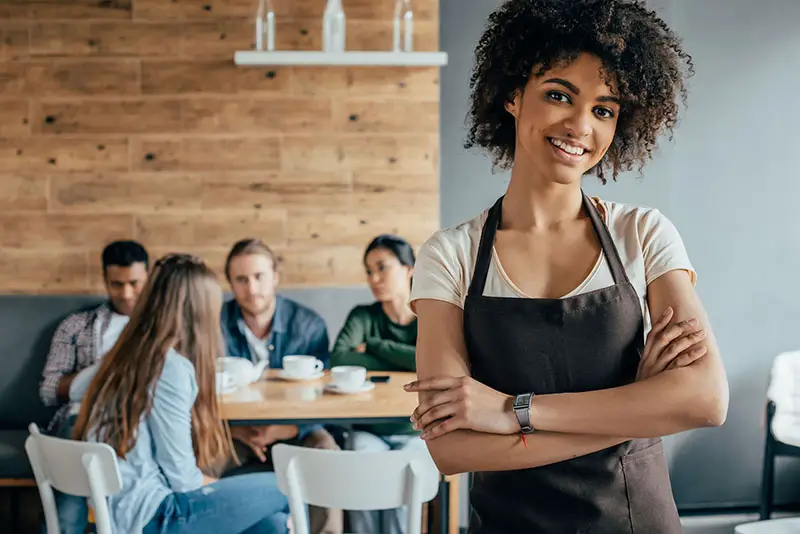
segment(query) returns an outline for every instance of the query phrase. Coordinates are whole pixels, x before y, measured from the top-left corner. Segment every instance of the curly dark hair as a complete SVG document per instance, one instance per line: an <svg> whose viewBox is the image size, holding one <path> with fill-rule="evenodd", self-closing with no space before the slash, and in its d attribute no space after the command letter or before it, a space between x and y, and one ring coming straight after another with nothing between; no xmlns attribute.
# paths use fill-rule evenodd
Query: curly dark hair
<svg viewBox="0 0 800 534"><path fill-rule="evenodd" d="M475 64L470 83L472 92L469 119L470 126L465 148L481 147L492 155L495 166L508 169L513 163L516 137L514 118L505 109L506 102L512 100L515 92L524 88L531 76L539 76L555 65L573 61L584 51L600 57L606 78L616 82L621 102L621 107L614 139L607 153L592 170L604 184L609 170L614 180L621 171L628 171L638 164L639 172L651 156L661 132L668 131L671 136L678 117L678 94L686 102L685 79L693 74L692 58L682 50L680 40L656 13L637 0L509 0L490 15L487 26L476 48Z"/></svg>

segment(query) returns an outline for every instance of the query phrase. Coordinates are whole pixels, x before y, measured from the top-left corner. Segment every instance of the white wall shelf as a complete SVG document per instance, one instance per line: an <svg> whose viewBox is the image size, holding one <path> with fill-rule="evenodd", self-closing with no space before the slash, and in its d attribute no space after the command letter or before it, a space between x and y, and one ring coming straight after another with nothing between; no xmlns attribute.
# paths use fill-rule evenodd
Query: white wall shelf
<svg viewBox="0 0 800 534"><path fill-rule="evenodd" d="M243 67L274 66L368 66L372 67L389 66L427 67L442 66L447 65L448 57L446 52L410 52L370 51L352 51L337 53L333 53L317 51L236 51L234 58L235 65Z"/></svg>

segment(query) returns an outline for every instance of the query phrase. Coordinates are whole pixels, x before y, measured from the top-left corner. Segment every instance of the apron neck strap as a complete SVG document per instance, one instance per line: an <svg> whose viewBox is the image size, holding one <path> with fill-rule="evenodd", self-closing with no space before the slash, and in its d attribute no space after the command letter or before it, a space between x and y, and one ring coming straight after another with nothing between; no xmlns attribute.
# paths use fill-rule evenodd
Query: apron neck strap
<svg viewBox="0 0 800 534"><path fill-rule="evenodd" d="M595 206L594 202L584 193L583 196L583 204L597 235L606 258L615 284L618 285L630 283L628 277L621 260L617 249L606 225Z"/></svg>
<svg viewBox="0 0 800 534"><path fill-rule="evenodd" d="M497 229L501 224L502 202L505 196L501 196L489 210L486 221L483 228L476 260L474 273L468 291L469 296L483 296L489 268ZM606 225L594 204L588 196L583 193L583 204L600 242L602 250L606 256L613 280L616 285L630 283L624 268L617 249Z"/></svg>
<svg viewBox="0 0 800 534"><path fill-rule="evenodd" d="M503 196L501 196L490 209L482 232L472 280L468 291L468 295L473 296L481 296L483 295L492 253L497 228L499 227L501 216Z"/></svg>

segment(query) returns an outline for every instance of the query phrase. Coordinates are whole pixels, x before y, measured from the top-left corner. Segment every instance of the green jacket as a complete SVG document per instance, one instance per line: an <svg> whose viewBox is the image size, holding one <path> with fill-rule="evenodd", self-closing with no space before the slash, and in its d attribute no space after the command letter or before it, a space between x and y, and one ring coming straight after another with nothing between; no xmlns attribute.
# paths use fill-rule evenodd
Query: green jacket
<svg viewBox="0 0 800 534"><path fill-rule="evenodd" d="M332 366L343 365L357 365L366 367L369 371L416 371L415 347L417 336L417 319L407 325L400 325L391 321L383 310L380 301L372 304L357 306L349 314L335 342L331 356ZM405 424L382 424L361 426L357 428L378 435L397 435L415 433L411 423ZM361 344L367 345L364 353L353 350Z"/></svg>

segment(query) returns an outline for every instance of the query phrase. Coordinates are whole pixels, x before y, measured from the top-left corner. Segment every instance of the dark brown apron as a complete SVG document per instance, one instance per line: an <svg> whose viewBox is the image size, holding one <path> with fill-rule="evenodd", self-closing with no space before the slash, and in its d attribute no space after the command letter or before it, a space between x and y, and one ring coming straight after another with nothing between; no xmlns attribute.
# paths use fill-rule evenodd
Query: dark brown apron
<svg viewBox="0 0 800 534"><path fill-rule="evenodd" d="M502 197L490 210L482 234L474 272L464 309L464 331L473 378L506 394L581 392L615 387L634 382L644 339L644 324L639 298L628 278L610 234L592 202L584 194L583 203L599 239L615 282L613 286L562 299L501 298L483 296L495 235L501 219ZM536 468L512 471L476 473L470 495L472 510L470 534L589 533L673 534L682 532L660 439L637 439L578 458Z"/></svg>

